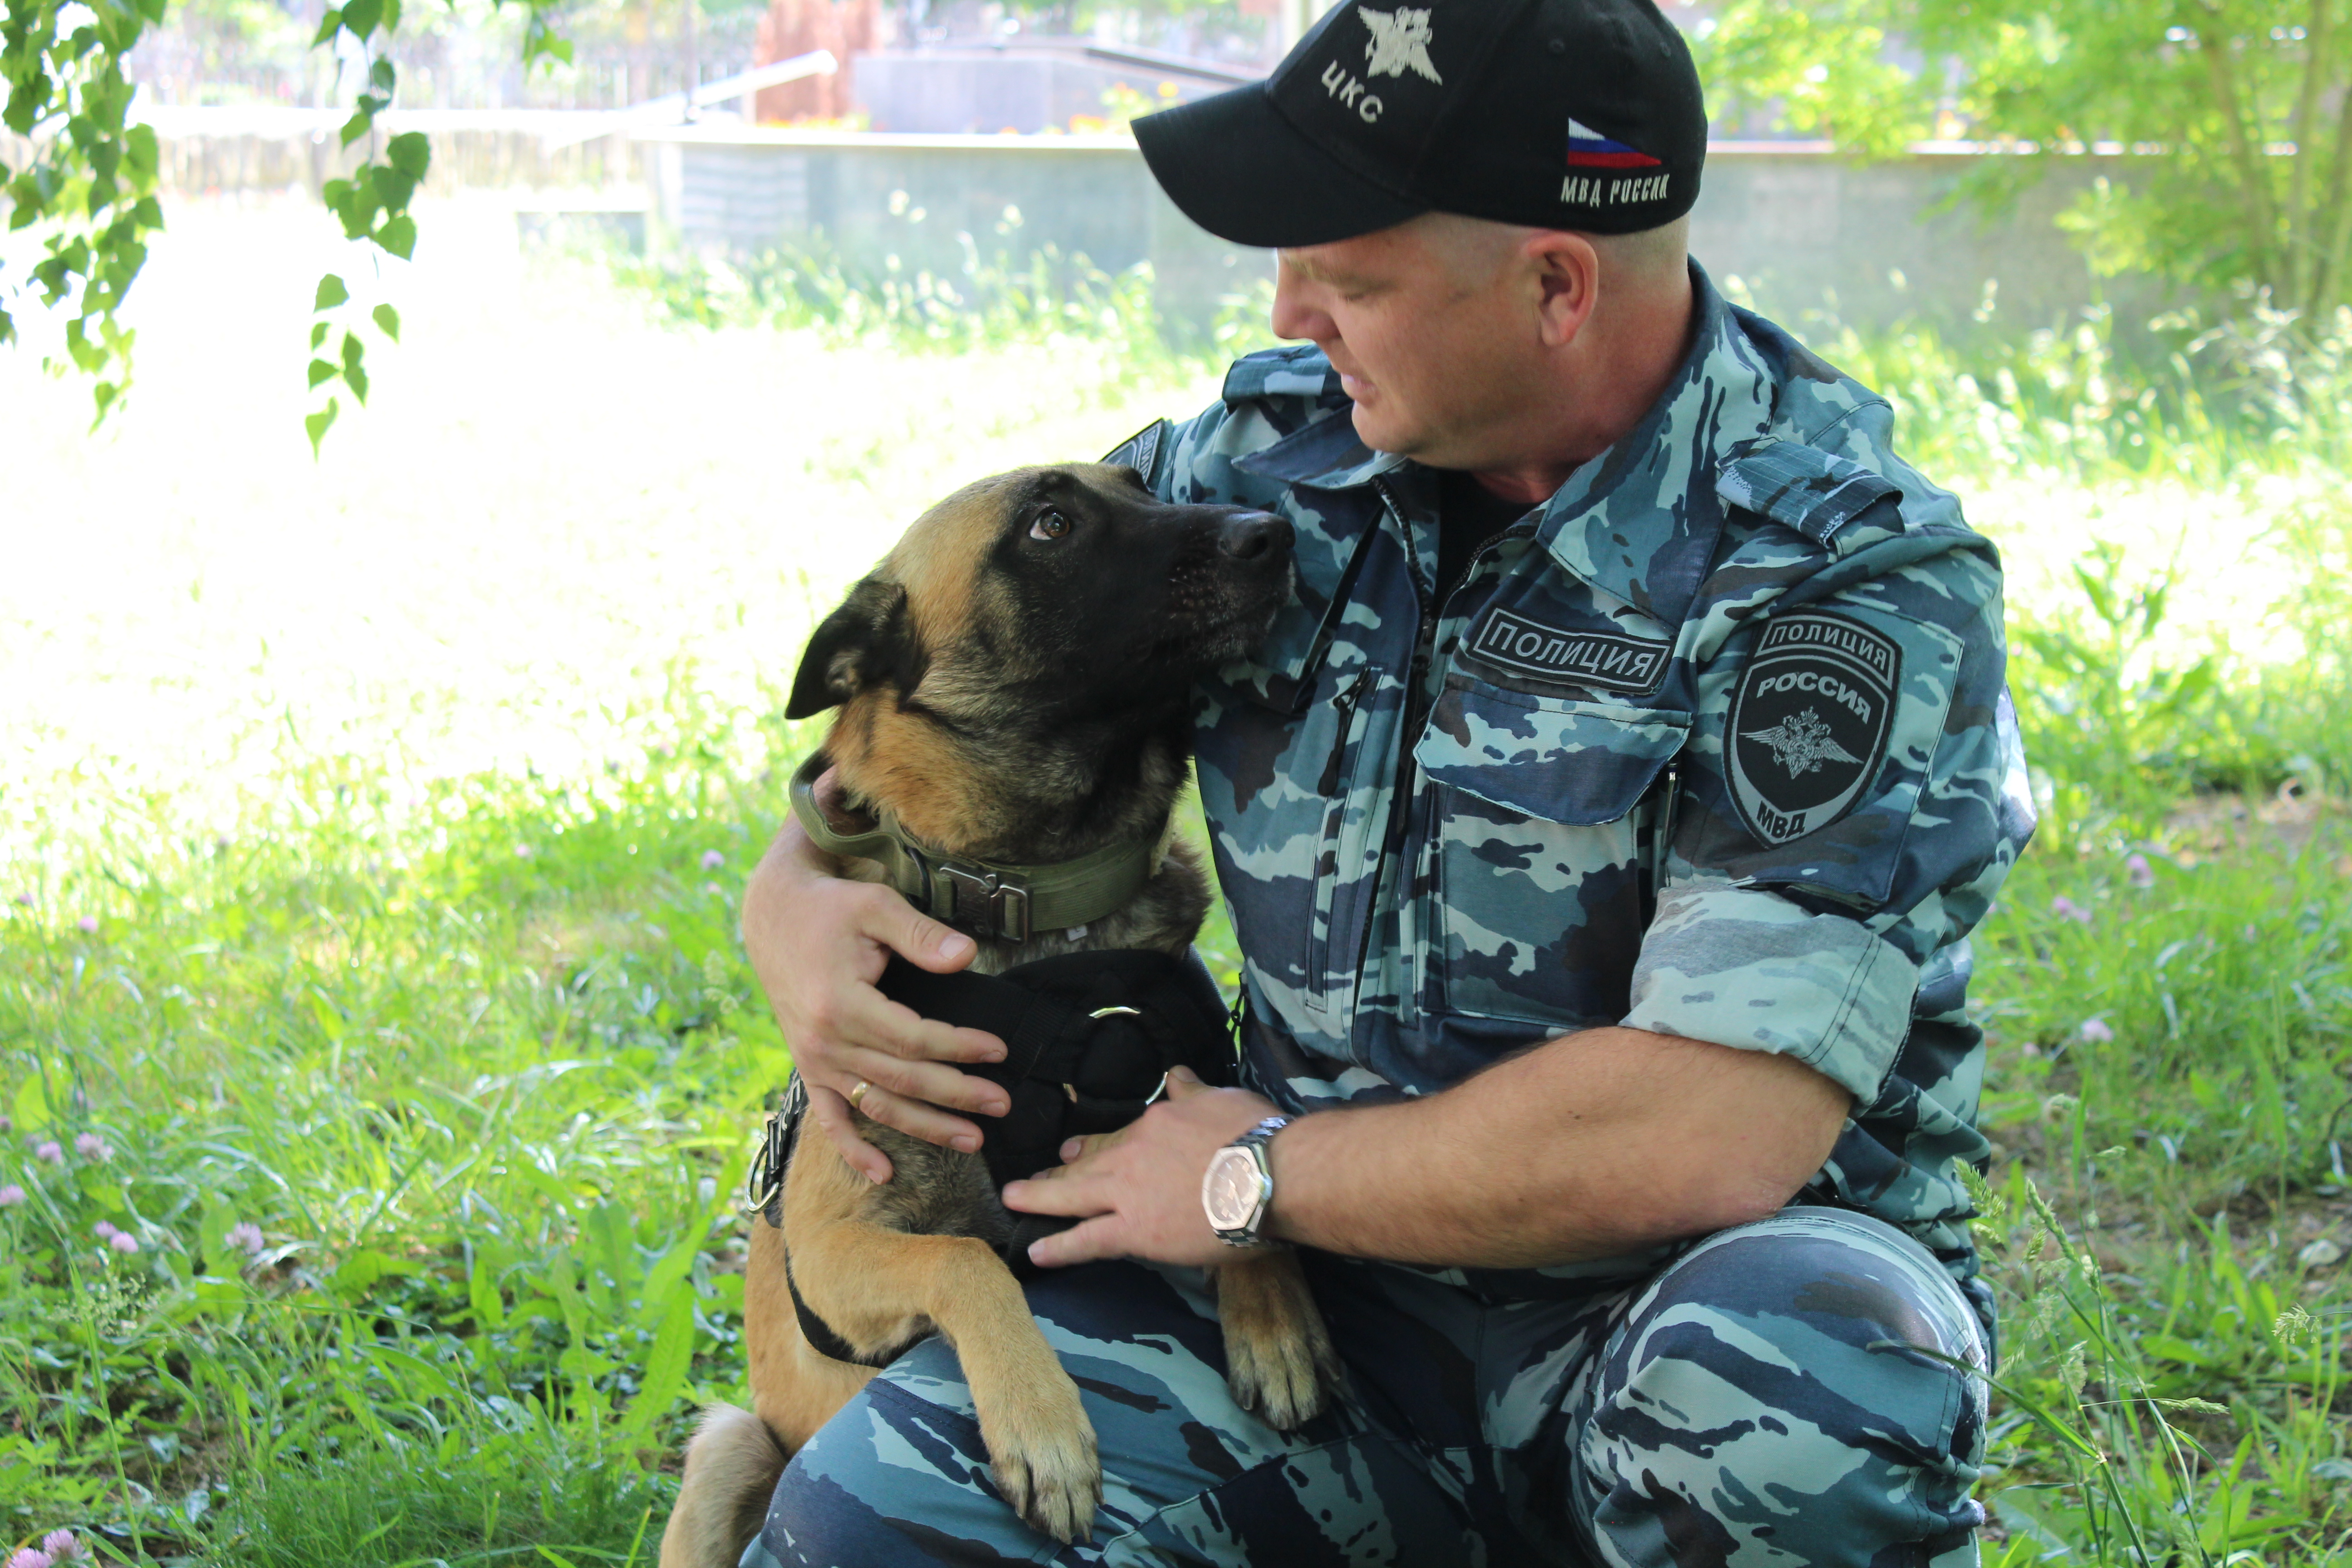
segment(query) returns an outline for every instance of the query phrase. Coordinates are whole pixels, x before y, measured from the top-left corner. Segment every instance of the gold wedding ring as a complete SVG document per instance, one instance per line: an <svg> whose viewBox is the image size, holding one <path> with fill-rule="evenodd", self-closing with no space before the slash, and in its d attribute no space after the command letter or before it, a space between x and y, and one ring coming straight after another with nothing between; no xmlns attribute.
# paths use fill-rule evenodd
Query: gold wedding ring
<svg viewBox="0 0 2352 1568"><path fill-rule="evenodd" d="M862 1110L862 1100L866 1094L874 1087L871 1082L861 1079L846 1096L847 1102L854 1111Z"/></svg>

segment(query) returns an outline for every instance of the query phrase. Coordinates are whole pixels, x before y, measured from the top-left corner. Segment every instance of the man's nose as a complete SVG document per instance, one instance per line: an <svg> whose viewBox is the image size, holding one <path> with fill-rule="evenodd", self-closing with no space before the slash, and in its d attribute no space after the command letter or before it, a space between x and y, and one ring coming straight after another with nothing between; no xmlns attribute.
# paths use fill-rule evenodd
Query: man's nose
<svg viewBox="0 0 2352 1568"><path fill-rule="evenodd" d="M1269 324L1277 337L1294 340L1305 339L1321 342L1334 340L1339 335L1330 316L1310 300L1315 288L1301 279L1288 264L1278 262L1276 287Z"/></svg>

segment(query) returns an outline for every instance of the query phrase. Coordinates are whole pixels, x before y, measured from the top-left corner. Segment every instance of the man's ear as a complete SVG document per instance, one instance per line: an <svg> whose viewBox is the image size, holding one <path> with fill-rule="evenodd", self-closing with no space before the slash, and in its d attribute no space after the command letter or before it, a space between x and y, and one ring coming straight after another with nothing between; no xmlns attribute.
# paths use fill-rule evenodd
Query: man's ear
<svg viewBox="0 0 2352 1568"><path fill-rule="evenodd" d="M804 718L831 708L861 691L888 683L907 694L919 682L927 662L914 633L903 587L870 575L854 587L846 600L818 626L804 651L784 715L789 721Z"/></svg>
<svg viewBox="0 0 2352 1568"><path fill-rule="evenodd" d="M1521 253L1534 267L1539 333L1546 347L1561 347L1575 340L1598 303L1601 267L1598 250L1583 235L1567 231L1545 231L1530 238Z"/></svg>

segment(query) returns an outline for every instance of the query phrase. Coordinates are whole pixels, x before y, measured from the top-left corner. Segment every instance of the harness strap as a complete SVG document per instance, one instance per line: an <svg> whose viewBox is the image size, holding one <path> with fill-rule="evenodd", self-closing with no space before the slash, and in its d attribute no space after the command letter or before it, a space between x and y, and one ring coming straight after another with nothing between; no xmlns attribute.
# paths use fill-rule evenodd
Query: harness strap
<svg viewBox="0 0 2352 1568"><path fill-rule="evenodd" d="M923 1016L996 1034L1008 1044L1005 1062L965 1068L1006 1088L1012 1103L1005 1116L990 1121L982 1153L997 1187L1057 1163L1059 1144L1068 1136L1113 1131L1135 1121L1158 1096L1169 1068L1185 1065L1209 1082L1231 1081L1230 1024L1222 994L1198 957L1144 951L1097 951L1035 961L998 975L934 974L893 957L879 983L883 993ZM784 1183L810 1101L806 1086L795 1071L767 1126L747 1180L747 1208L782 1233ZM783 1268L796 1318L810 1348L833 1360L874 1367L887 1365L906 1346L862 1356L811 1308L799 1290L788 1247ZM998 1254L1018 1276L1031 1272L1026 1250L1033 1242L1074 1223L1056 1216L1016 1215Z"/></svg>
<svg viewBox="0 0 2352 1568"><path fill-rule="evenodd" d="M782 1237L783 1183L809 1103L806 1086L794 1071L780 1106L768 1119L760 1154L755 1159L747 1182L761 1217ZM787 1289L801 1331L812 1349L829 1359L876 1368L887 1366L906 1348L903 1344L874 1356L861 1355L810 1307L798 1289L788 1245L782 1251Z"/></svg>
<svg viewBox="0 0 2352 1568"><path fill-rule="evenodd" d="M1113 844L1072 860L1034 865L993 862L949 855L919 845L890 811L882 811L873 829L847 834L833 826L815 798L814 784L830 762L822 751L808 757L794 773L788 790L793 814L814 845L835 857L867 860L881 868L887 884L929 916L982 939L1023 942L1034 932L1087 925L1129 903L1149 879L1160 860L1166 835Z"/></svg>

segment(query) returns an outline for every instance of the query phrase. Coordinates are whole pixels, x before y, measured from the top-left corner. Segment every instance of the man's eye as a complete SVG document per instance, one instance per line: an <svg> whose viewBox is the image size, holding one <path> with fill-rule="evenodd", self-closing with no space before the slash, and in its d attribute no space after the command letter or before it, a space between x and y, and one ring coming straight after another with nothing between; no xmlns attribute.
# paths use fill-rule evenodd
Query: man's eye
<svg viewBox="0 0 2352 1568"><path fill-rule="evenodd" d="M1057 511L1049 510L1042 514L1032 525L1028 534L1034 539L1049 542L1060 539L1069 532L1072 525L1065 516Z"/></svg>

